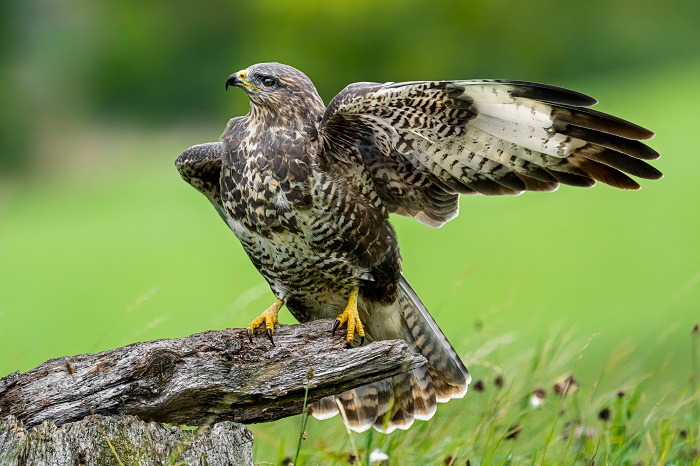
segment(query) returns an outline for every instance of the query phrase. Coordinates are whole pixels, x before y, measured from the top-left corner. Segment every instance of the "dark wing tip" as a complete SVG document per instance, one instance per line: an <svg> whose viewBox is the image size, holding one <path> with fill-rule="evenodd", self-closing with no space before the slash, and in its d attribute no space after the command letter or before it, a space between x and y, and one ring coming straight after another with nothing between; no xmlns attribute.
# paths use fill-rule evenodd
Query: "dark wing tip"
<svg viewBox="0 0 700 466"><path fill-rule="evenodd" d="M491 83L510 86L509 92L512 97L534 100L554 105L556 114L554 116L570 123L594 129L600 129L599 125L589 126L590 124L598 122L605 122L603 126L608 128L607 132L635 140L645 140L653 137L655 133L643 127L612 115L591 109L584 109L580 107L589 107L596 104L597 100L585 94L565 88L545 84L520 81L504 81L496 80Z"/></svg>
<svg viewBox="0 0 700 466"><path fill-rule="evenodd" d="M647 140L654 136L653 132L636 124L615 116L591 109L582 109L564 105L560 105L554 107L551 115L559 121L585 128L592 129L622 137L631 140Z"/></svg>
<svg viewBox="0 0 700 466"><path fill-rule="evenodd" d="M584 172L593 179L597 180L616 188L628 190L638 190L642 188L637 182L621 171L609 165L592 160L579 155L571 155L567 160L573 165Z"/></svg>
<svg viewBox="0 0 700 466"><path fill-rule="evenodd" d="M579 107L586 107L594 105L599 101L585 94L561 87L538 83L519 81L504 81L504 83L514 86L510 94L514 97L520 97L549 103Z"/></svg>
<svg viewBox="0 0 700 466"><path fill-rule="evenodd" d="M659 179L664 176L658 169L638 158L603 147L594 145L589 145L580 149L576 153L588 159L596 161L637 177L653 180Z"/></svg>
<svg viewBox="0 0 700 466"><path fill-rule="evenodd" d="M553 104L577 107L588 107L597 103L597 100L585 94L565 88L544 84L532 82L511 80L496 80L483 79L479 80L459 81L446 81L440 82L445 86L445 90L450 96L458 98L465 89L472 86L484 86L492 88L494 91L506 93L512 98L519 98L543 102Z"/></svg>

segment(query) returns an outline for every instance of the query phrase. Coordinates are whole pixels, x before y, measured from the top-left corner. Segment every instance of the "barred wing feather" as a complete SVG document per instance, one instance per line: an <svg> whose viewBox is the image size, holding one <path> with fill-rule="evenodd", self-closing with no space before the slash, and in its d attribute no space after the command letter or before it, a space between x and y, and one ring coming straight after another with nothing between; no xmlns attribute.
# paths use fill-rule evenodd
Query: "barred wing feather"
<svg viewBox="0 0 700 466"><path fill-rule="evenodd" d="M641 142L653 136L652 132L632 123L588 108L596 100L577 92L541 84L513 81L480 80L395 83L359 83L348 86L332 100L323 118L320 132L326 157L340 161L360 155L371 172L377 193L390 211L413 217L431 226L439 226L458 215L458 194L516 195L526 191L555 191L560 184L588 187L599 181L617 188L635 190L641 187L631 176L648 179L661 179L662 173L644 161L658 158L658 153Z"/></svg>

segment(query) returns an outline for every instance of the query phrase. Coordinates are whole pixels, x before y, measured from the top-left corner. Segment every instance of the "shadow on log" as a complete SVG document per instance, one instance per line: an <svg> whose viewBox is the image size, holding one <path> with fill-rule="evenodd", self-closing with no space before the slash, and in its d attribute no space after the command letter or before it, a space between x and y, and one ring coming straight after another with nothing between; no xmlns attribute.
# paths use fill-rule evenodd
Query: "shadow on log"
<svg viewBox="0 0 700 466"><path fill-rule="evenodd" d="M7 439L9 423L19 421L26 429L48 422L58 426L87 418L96 419L95 414L105 416L134 415L145 421L198 426L230 421L249 423L270 421L302 413L307 381L310 385L308 402L408 371L425 364L424 358L412 352L407 343L400 340L380 341L345 350L344 331L331 336L332 320L320 320L302 324L277 327L274 347L265 336L257 336L251 345L243 328L210 331L183 338L138 343L100 353L53 359L23 374L16 372L0 379L0 437Z"/></svg>

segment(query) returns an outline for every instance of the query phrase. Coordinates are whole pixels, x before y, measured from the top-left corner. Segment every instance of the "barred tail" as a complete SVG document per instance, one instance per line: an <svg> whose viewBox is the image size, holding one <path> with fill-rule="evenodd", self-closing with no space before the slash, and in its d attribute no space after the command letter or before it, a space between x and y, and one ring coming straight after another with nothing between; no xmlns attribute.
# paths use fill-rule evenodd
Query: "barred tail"
<svg viewBox="0 0 700 466"><path fill-rule="evenodd" d="M406 280L402 277L397 301L388 307L369 302L361 302L360 313L367 335L371 340L394 339L402 338L412 343L415 350L426 358L428 364L412 371L320 400L314 406L314 416L320 419L332 417L342 409L342 416L349 428L361 432L373 427L382 432L389 433L396 429L408 429L415 419L424 420L430 419L436 411L436 403L465 396L471 378L470 374L434 320Z"/></svg>
<svg viewBox="0 0 700 466"><path fill-rule="evenodd" d="M471 377L467 369L437 324L403 276L400 283L399 301L402 306L402 315L411 334L412 339L408 339L415 347L428 361L427 365L435 387L437 402L446 402L453 398L462 398L466 393Z"/></svg>

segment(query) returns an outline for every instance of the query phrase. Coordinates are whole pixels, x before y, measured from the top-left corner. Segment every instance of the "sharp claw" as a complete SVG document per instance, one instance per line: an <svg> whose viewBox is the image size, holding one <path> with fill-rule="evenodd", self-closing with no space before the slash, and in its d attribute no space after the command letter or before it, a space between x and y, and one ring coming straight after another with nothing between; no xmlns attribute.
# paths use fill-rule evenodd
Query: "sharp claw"
<svg viewBox="0 0 700 466"><path fill-rule="evenodd" d="M273 347L276 346L273 339L273 334L271 329L267 329L267 334L268 338L272 344Z"/></svg>
<svg viewBox="0 0 700 466"><path fill-rule="evenodd" d="M252 331L249 327L247 330L247 334L250 342L252 345L253 341L253 337L252 339L253 333Z"/></svg>
<svg viewBox="0 0 700 466"><path fill-rule="evenodd" d="M332 335L336 335L335 334L340 324L340 320L336 320L333 325L332 330Z"/></svg>
<svg viewBox="0 0 700 466"><path fill-rule="evenodd" d="M360 346L362 346L364 342L364 336L361 336L360 341Z"/></svg>
<svg viewBox="0 0 700 466"><path fill-rule="evenodd" d="M347 342L344 347L346 349L350 349L352 348L352 344L349 342Z"/></svg>

